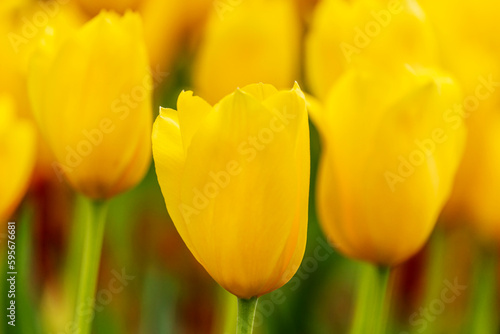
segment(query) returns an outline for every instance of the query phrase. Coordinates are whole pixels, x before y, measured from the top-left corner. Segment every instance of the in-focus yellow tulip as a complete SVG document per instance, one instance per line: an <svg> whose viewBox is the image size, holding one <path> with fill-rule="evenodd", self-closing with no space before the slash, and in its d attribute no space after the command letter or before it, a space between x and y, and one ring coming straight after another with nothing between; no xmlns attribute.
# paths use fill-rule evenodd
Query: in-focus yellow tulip
<svg viewBox="0 0 500 334"><path fill-rule="evenodd" d="M256 0L254 1L243 1L235 5L227 5L214 11L208 23L205 35L196 59L193 81L198 92L210 103L214 103L237 88L256 82L264 81L281 89L288 87L298 76L299 60L300 21L296 13L294 3L288 0Z"/></svg>
<svg viewBox="0 0 500 334"><path fill-rule="evenodd" d="M1 181L0 202L0 221L5 222L13 212L27 189L31 176L35 161L35 129L29 121L21 120L17 118L14 112L14 104L12 100L4 96L0 96L0 177Z"/></svg>
<svg viewBox="0 0 500 334"><path fill-rule="evenodd" d="M177 104L178 110L162 109L153 127L153 153L158 178L169 213L179 233L194 256L220 285L238 297L247 299L265 294L282 286L293 276L301 262L306 244L309 177L309 138L308 123L304 96L297 85L290 91L279 91L269 84L254 84L237 90L224 98L213 107L191 92L181 92Z"/></svg>
<svg viewBox="0 0 500 334"><path fill-rule="evenodd" d="M58 162L53 165L57 173L63 172L73 187L87 196L96 199L108 198L130 188L142 179L150 163L151 94L153 86L149 72L148 60L140 18L137 14L128 13L121 17L115 14L102 12L58 46L52 39L49 31L38 52L34 55L29 80L30 95L35 115L43 134Z"/></svg>
<svg viewBox="0 0 500 334"><path fill-rule="evenodd" d="M426 241L451 190L453 180L463 149L465 132L461 117L454 113L453 106L461 98L458 86L451 78L429 70L416 71L408 67L396 75L387 76L381 71L351 70L341 77L330 92L324 110L316 111L312 116L320 131L323 147L318 179L318 209L322 226L327 235L343 253L350 257L385 265L397 265L418 251Z"/></svg>
<svg viewBox="0 0 500 334"><path fill-rule="evenodd" d="M306 76L312 92L319 98L324 99L334 83L346 69L350 66L369 61L376 66L389 70L401 63L432 65L437 61L437 49L433 31L424 13L415 0L355 0L351 1L339 0L324 0L317 5L310 30L306 42Z"/></svg>

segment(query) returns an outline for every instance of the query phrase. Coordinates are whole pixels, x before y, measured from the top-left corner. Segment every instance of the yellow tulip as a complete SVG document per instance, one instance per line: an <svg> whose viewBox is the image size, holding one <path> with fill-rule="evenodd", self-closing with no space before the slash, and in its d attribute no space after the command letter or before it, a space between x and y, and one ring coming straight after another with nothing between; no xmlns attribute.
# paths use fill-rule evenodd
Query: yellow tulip
<svg viewBox="0 0 500 334"><path fill-rule="evenodd" d="M484 0L479 2L469 1L454 2L446 0L435 2L436 1L421 1L435 26L442 45L443 63L458 79L464 89L465 97L462 103L464 110L463 116L466 121L469 135L463 159L458 171L451 197L443 213L443 220L447 223L469 223L482 238L500 240L500 88L500 43L498 36L497 22L500 5L498 1ZM448 10L453 6L453 11Z"/></svg>
<svg viewBox="0 0 500 334"><path fill-rule="evenodd" d="M0 43L0 62L4 65L0 79L0 94L9 94L15 102L17 114L24 119L33 120L33 116L28 95L27 81L29 61L40 40L43 36L46 29L52 29L57 31L59 35L68 35L84 22L80 14L72 6L59 4L55 0L42 2L28 1L18 1L17 6L5 12L0 12L0 32L4 37ZM51 167L53 159L47 146L37 131L37 160L34 173L33 182L44 180L54 177Z"/></svg>
<svg viewBox="0 0 500 334"><path fill-rule="evenodd" d="M478 1L466 0L455 1L451 0L431 1L433 0L420 0L421 5L427 14L440 38L439 42L441 51L446 55L446 61L454 57L461 58L461 52L454 48L465 42L469 43L469 48L478 48L491 51L500 52L500 41L498 38L498 15L500 11L500 3L495 0L482 0ZM460 47L460 51L464 50Z"/></svg>
<svg viewBox="0 0 500 334"><path fill-rule="evenodd" d="M469 134L465 153L456 178L456 184L453 190L452 195L444 213L445 218L451 218L460 222L466 222L471 224L482 238L492 240L500 240L500 137L500 107L494 111L478 114L473 122L469 122L468 126Z"/></svg>
<svg viewBox="0 0 500 334"><path fill-rule="evenodd" d="M143 1L139 11L144 23L144 35L149 54L151 68L156 69L167 70L175 59L181 44L182 30L185 18L184 11L185 4L192 3L179 0L172 1L156 0Z"/></svg>
<svg viewBox="0 0 500 334"><path fill-rule="evenodd" d="M464 88L465 97L460 103L463 109L463 116L469 133L464 156L459 168L452 193L443 213L443 221L448 224L466 223L471 224L481 236L487 239L494 238L500 241L500 211L499 206L500 192L499 188L500 182L500 144L498 135L500 128L500 64L498 60L500 56L480 48L475 47L468 43L462 43L464 52L456 55L455 59L448 63Z"/></svg>
<svg viewBox="0 0 500 334"><path fill-rule="evenodd" d="M191 92L181 92L177 104L178 110L161 109L153 128L153 153L158 178L170 216L184 241L195 257L221 286L238 297L247 299L265 294L282 286L294 275L302 259L306 241L309 179L309 138L308 123L304 96L297 85L290 91L279 91L270 85L254 84L237 90L224 98L213 107Z"/></svg>
<svg viewBox="0 0 500 334"><path fill-rule="evenodd" d="M460 101L460 91L457 85L451 78L430 70L415 70L408 67L394 75L387 76L381 71L352 69L342 76L331 90L324 109L313 111L312 116L320 131L323 147L317 186L318 209L322 226L327 235L343 253L350 257L385 265L397 265L418 251L426 241L451 190L453 180L463 149L465 132L461 117L453 112L453 104Z"/></svg>
<svg viewBox="0 0 500 334"><path fill-rule="evenodd" d="M14 102L9 98L2 96L0 98L0 162L0 177L1 181L0 202L0 218L3 223L9 218L22 198L28 186L35 161L35 130L31 123L27 121L18 119L15 115L14 110Z"/></svg>
<svg viewBox="0 0 500 334"><path fill-rule="evenodd" d="M350 66L365 62L372 62L377 66L389 70L399 63L433 65L437 60L436 43L431 26L426 16L415 0L392 0L388 1L374 0L323 0L316 8L309 33L306 40L306 76L312 92L320 99L324 99L334 83L346 69Z"/></svg>
<svg viewBox="0 0 500 334"><path fill-rule="evenodd" d="M136 14L128 13L121 17L115 14L103 12L59 45L53 41L50 30L33 59L29 79L30 95L36 118L43 134L57 161L53 166L59 174L63 173L74 188L91 198L98 199L109 198L132 187L142 179L150 163L151 92L153 88L143 36L140 17Z"/></svg>
<svg viewBox="0 0 500 334"><path fill-rule="evenodd" d="M222 1L217 2L225 5L215 9L208 22L205 35L196 59L193 77L195 87L208 102L214 103L237 88L256 82L263 81L273 85L280 89L287 87L296 80L298 74L299 38L299 19L296 13L294 3L288 0L256 0L254 1L243 1L234 6Z"/></svg>

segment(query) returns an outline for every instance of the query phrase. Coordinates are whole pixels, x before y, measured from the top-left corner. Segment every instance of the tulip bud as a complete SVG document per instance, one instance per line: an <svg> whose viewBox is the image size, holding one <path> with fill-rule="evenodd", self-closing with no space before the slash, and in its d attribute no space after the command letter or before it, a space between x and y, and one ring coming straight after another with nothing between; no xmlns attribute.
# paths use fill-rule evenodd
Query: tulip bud
<svg viewBox="0 0 500 334"><path fill-rule="evenodd" d="M162 109L153 127L153 153L158 178L169 213L180 235L195 257L221 286L238 297L246 299L264 294L279 288L291 278L299 267L305 248L307 229L309 174L309 140L308 123L304 96L297 85L292 91L277 91L272 85L254 84L237 90L212 107L201 98L193 96L191 92L181 92L177 104L178 110Z"/></svg>
<svg viewBox="0 0 500 334"><path fill-rule="evenodd" d="M53 165L55 172L59 175L63 174L74 188L89 197L96 199L109 198L132 187L142 179L150 163L151 94L153 87L150 76L140 17L136 14L128 13L121 17L115 14L103 12L77 31L60 45L54 45L49 35L43 42L39 51L34 55L29 78L30 95L35 115L43 135L57 160Z"/></svg>
<svg viewBox="0 0 500 334"><path fill-rule="evenodd" d="M320 99L325 98L330 88L343 72L350 66L365 62L371 62L387 71L402 63L428 65L433 65L437 61L436 44L431 26L423 12L415 0L392 0L388 1L372 0L323 0L316 8L310 30L306 40L306 76L312 91Z"/></svg>
<svg viewBox="0 0 500 334"><path fill-rule="evenodd" d="M451 78L429 70L416 71L408 67L396 76L386 77L383 72L350 70L338 80L330 92L324 110L313 115L321 135L323 146L317 186L318 209L322 226L327 235L343 253L350 257L385 265L397 265L418 251L426 241L451 190L453 178L460 160L464 143L464 128L460 117L453 118L450 110L456 102L460 101L460 92L457 85Z"/></svg>
<svg viewBox="0 0 500 334"><path fill-rule="evenodd" d="M271 83L279 89L286 87L297 78L299 61L299 21L293 2L286 0L258 0L227 3L221 0L214 4L218 5L208 23L205 36L199 50L194 69L194 83L200 95L205 97L209 103L214 103L238 87L261 81Z"/></svg>
<svg viewBox="0 0 500 334"><path fill-rule="evenodd" d="M2 222L9 218L22 198L28 186L35 161L35 129L29 121L21 120L16 117L14 111L13 101L5 96L0 96L0 162L1 160L0 169L1 188L0 195L0 218Z"/></svg>

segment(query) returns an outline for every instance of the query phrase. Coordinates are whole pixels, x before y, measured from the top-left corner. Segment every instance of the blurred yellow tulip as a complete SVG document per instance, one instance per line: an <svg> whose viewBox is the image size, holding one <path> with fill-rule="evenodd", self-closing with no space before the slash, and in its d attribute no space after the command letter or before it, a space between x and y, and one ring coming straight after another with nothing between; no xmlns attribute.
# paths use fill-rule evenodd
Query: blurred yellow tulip
<svg viewBox="0 0 500 334"><path fill-rule="evenodd" d="M440 51L446 55L444 65L446 65L446 61L454 57L461 58L461 51L463 51L464 42L468 43L470 48L479 48L488 51L500 52L500 44L498 22L500 10L500 2L493 0L482 0L478 1L468 0L442 0L438 1L428 0L419 0L422 6L432 23L439 37Z"/></svg>
<svg viewBox="0 0 500 334"><path fill-rule="evenodd" d="M183 11L185 6L192 1L186 2L179 0L172 1L156 0L148 0L143 2L139 10L144 23L144 36L150 59L150 64L153 69L158 69L165 70L169 69L179 50L182 36L184 15Z"/></svg>
<svg viewBox="0 0 500 334"><path fill-rule="evenodd" d="M224 98L213 107L199 97L195 97L192 92L181 92L177 104L178 110L162 109L153 127L153 153L158 178L169 213L179 233L192 253L214 279L228 291L241 298L260 296L281 287L292 277L300 265L305 248L307 229L309 174L309 139L308 122L304 96L298 86L290 91L279 91L271 85L253 84L237 90Z"/></svg>
<svg viewBox="0 0 500 334"><path fill-rule="evenodd" d="M214 0L191 0L187 1L181 0L107 0L103 1L91 0L76 0L78 9L90 17L97 15L102 10L112 10L121 13L131 10L139 13L143 19L144 31L144 36L150 59L150 66L156 70L163 71L168 71L186 39L188 31L196 29L204 25L205 19L210 11L211 6L214 6Z"/></svg>
<svg viewBox="0 0 500 334"><path fill-rule="evenodd" d="M57 173L63 173L74 188L91 198L97 199L108 198L133 186L142 179L150 163L151 93L154 85L149 72L148 60L139 14L127 13L122 17L112 13L103 12L91 20L60 45L53 40L50 29L33 59L29 79L30 96L36 117L43 135L57 160L53 165Z"/></svg>
<svg viewBox="0 0 500 334"><path fill-rule="evenodd" d="M14 103L11 99L4 96L0 96L0 177L1 181L0 202L0 218L3 223L9 218L22 198L29 184L35 161L35 130L32 124L28 121L18 119L14 111Z"/></svg>
<svg viewBox="0 0 500 334"><path fill-rule="evenodd" d="M312 109L312 116L320 131L323 147L317 186L318 209L322 226L327 235L343 253L350 257L385 265L397 265L418 251L426 241L451 190L452 182L462 154L465 136L465 129L461 117L453 109L454 103L460 102L460 88L451 78L430 70L415 70L407 66L396 75L386 76L382 69L364 70L352 69L341 77L330 92L324 110Z"/></svg>
<svg viewBox="0 0 500 334"><path fill-rule="evenodd" d="M449 202L446 207L443 216L447 221L451 219L455 222L461 223L466 222L473 226L482 239L500 241L500 107L493 111L483 111L475 117L474 121L468 123L469 134L465 153L456 178L456 183Z"/></svg>
<svg viewBox="0 0 500 334"><path fill-rule="evenodd" d="M244 1L233 6L224 1L219 1L221 7L217 7L210 18L195 62L193 78L194 84L200 94L210 103L214 103L237 88L256 82L263 81L273 85L280 89L290 86L297 78L299 66L300 21L293 2L288 0L255 0L253 1Z"/></svg>
<svg viewBox="0 0 500 334"><path fill-rule="evenodd" d="M365 62L373 62L375 66L389 70L401 63L428 65L433 65L437 60L437 47L432 28L424 13L415 0L392 0L388 1L374 0L323 0L316 8L309 33L306 40L306 76L312 93L323 100L334 83L346 69L350 66Z"/></svg>
<svg viewBox="0 0 500 334"><path fill-rule="evenodd" d="M443 221L449 224L467 223L474 227L482 238L500 240L500 60L500 45L498 23L498 16L500 5L499 1L485 0L478 2L468 0L458 1L443 0L438 2L425 0L422 3L435 27L442 46L443 65L455 75L463 87L465 95L463 102L464 114L469 134L463 160L459 168L452 193L443 213Z"/></svg>
<svg viewBox="0 0 500 334"><path fill-rule="evenodd" d="M0 41L1 45L0 61L3 65L0 78L0 94L4 93L10 95L15 102L17 114L24 119L33 120L33 116L28 95L27 81L29 60L47 29L55 31L58 39L63 39L83 23L83 18L73 6L60 4L56 0L39 2L31 1L18 1L18 5L0 14L0 31L5 38ZM34 173L33 182L44 180L54 176L50 163L54 160L44 140L39 140L40 136L37 130L37 161Z"/></svg>

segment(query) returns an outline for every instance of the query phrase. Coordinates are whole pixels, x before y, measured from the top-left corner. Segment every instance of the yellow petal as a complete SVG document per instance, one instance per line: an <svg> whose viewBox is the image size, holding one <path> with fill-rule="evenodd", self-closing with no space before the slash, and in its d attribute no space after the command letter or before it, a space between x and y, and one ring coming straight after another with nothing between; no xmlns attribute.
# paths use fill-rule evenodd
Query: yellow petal
<svg viewBox="0 0 500 334"><path fill-rule="evenodd" d="M205 118L212 108L208 103L198 96L194 96L192 91L183 92L179 95L177 103L178 109L178 117L185 151L189 146L194 134L198 129Z"/></svg>
<svg viewBox="0 0 500 334"><path fill-rule="evenodd" d="M263 101L269 97L277 93L279 91L272 85L268 84L258 83L259 84L254 84L248 85L240 89L243 91L251 95L256 99L260 101Z"/></svg>
<svg viewBox="0 0 500 334"><path fill-rule="evenodd" d="M190 250L198 261L203 264L204 262L199 255L194 243L192 241L180 211L180 192L181 182L185 161L185 155L179 123L177 110L160 108L160 113L154 124L152 134L152 147L158 181L161 187L162 192L170 216L181 236Z"/></svg>
<svg viewBox="0 0 500 334"><path fill-rule="evenodd" d="M13 116L13 104L7 99L1 96L0 101L0 113L4 118L0 121L0 159L2 163L0 166L0 177L2 180L0 195L0 218L4 221L8 219L15 209L21 200L29 184L35 161L35 130L32 124L27 121L22 121L12 117L7 118L4 116L8 114Z"/></svg>

